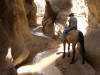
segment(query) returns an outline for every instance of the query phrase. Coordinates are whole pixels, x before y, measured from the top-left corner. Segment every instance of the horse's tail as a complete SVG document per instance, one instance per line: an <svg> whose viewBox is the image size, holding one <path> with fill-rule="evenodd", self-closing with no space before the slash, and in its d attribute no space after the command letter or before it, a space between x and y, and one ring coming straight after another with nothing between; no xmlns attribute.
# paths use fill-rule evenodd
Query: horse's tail
<svg viewBox="0 0 100 75"><path fill-rule="evenodd" d="M82 32L80 30L79 32L79 42L81 46L81 51L82 49L81 54L82 52L83 62L82 61L83 65L85 61L85 54L84 41L84 36Z"/></svg>

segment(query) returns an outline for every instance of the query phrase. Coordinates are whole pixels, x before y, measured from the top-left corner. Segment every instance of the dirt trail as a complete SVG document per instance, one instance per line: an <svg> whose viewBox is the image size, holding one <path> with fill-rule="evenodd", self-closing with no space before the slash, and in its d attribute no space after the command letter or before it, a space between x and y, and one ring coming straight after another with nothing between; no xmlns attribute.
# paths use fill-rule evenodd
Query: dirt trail
<svg viewBox="0 0 100 75"><path fill-rule="evenodd" d="M44 75L63 75L59 69L54 65L49 65L44 71Z"/></svg>
<svg viewBox="0 0 100 75"><path fill-rule="evenodd" d="M62 75L61 71L55 66L55 62L57 58L58 59L61 55L58 55L56 54L58 50L59 50L63 47L61 46L60 45L58 49L56 48L57 46L55 45L58 45L56 40L55 43L52 44L52 41L49 45L48 50L44 50L44 51L37 54L33 60L32 64L33 62L33 64L20 67L19 69L18 67L17 73L18 71L18 75L36 75L34 74L39 75ZM44 38L45 38L52 39L47 37L46 36L42 35L41 35L39 33L39 37ZM35 34L35 36L38 36L38 34Z"/></svg>
<svg viewBox="0 0 100 75"><path fill-rule="evenodd" d="M62 75L62 73L60 72L60 70L56 67L54 62L55 62L55 59L57 59L58 57L56 57L56 53L54 53L53 55L51 55L53 51L46 52L47 51L37 54L36 58L35 58L35 62L38 63L40 60L44 59L45 61L43 61L48 63L48 61L49 61L50 65L48 65L46 68L41 71L40 74L42 71L43 75ZM48 56L47 58L44 57ZM51 56L48 56L48 55L51 55ZM53 58L55 56L55 58ZM38 59L38 60L37 59ZM49 60L48 60L49 59ZM52 59L52 60L51 59ZM43 63L43 62L42 62ZM50 62L51 62L51 63ZM45 64L44 65L45 65Z"/></svg>
<svg viewBox="0 0 100 75"><path fill-rule="evenodd" d="M66 59L65 57L63 60L61 55L63 54L58 55L55 53L58 53L54 51L56 50L51 49L53 50L46 50L43 52L38 53L35 57L33 61L34 64L23 66L18 69L18 71L19 75L96 75L95 72L95 71L92 67L92 66L87 63L83 64L85 65L81 64L81 56L77 54L76 57L76 59L75 64L71 65L73 64L69 64L71 60L71 56L69 59L66 55ZM57 50L61 52L63 51L63 47L61 43L59 47ZM30 74L24 74L26 73L32 73ZM67 48L66 51L67 53Z"/></svg>

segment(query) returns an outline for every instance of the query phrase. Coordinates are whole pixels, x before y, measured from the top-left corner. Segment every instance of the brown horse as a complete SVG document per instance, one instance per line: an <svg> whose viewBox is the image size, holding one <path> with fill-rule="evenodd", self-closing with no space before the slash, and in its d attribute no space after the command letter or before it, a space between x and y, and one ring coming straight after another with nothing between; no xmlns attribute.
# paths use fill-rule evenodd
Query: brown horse
<svg viewBox="0 0 100 75"><path fill-rule="evenodd" d="M70 43L72 43L72 47L73 51L72 61L69 63L72 64L74 63L75 53L75 47L78 42L80 43L81 49L82 59L83 57L82 64L86 63L85 62L85 54L84 41L84 37L82 32L78 30L72 30L68 32L66 38L65 42L64 40L63 43L64 49L63 57L64 59L65 55L66 41L68 44L68 57L70 57L70 52L69 51L70 47Z"/></svg>

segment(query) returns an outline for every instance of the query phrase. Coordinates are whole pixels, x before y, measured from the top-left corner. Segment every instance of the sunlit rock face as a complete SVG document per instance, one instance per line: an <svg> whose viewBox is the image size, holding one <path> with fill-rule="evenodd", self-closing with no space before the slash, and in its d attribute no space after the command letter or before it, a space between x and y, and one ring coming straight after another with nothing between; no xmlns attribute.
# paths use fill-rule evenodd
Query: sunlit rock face
<svg viewBox="0 0 100 75"><path fill-rule="evenodd" d="M99 15L100 11L99 8L100 10L100 0L87 0L90 13L89 14L89 28L97 29L100 28L100 19Z"/></svg>
<svg viewBox="0 0 100 75"><path fill-rule="evenodd" d="M54 34L54 22L64 24L66 23L67 16L66 18L68 12L69 12L72 5L71 4L71 0L70 1L68 0L61 0L63 1L59 0L49 0L46 2L46 6L45 13L42 23L43 27L43 32L48 35L53 36Z"/></svg>
<svg viewBox="0 0 100 75"><path fill-rule="evenodd" d="M100 12L100 0L86 0L88 5L89 11L88 23L89 23L87 30L87 32L85 40L85 44L86 50L87 58L91 63L92 64L93 64L96 69L99 70L98 73L100 70L100 16L99 18ZM100 73L98 74L99 75Z"/></svg>
<svg viewBox="0 0 100 75"><path fill-rule="evenodd" d="M37 7L35 3L34 4L34 0L25 0L24 2L25 6L24 4L25 7L28 20L29 25L30 27L34 27L37 26L37 16L36 18Z"/></svg>
<svg viewBox="0 0 100 75"><path fill-rule="evenodd" d="M25 60L29 55L29 49L30 51L29 46L29 45L32 41L32 36L29 30L28 20L27 17L24 6L24 0L17 0L15 4L16 4L16 7L14 11L16 14L15 15L14 24L13 22L14 26L13 31L14 32L13 37L13 41L11 47L12 55L14 62L13 60L13 64L15 67L18 63L19 64Z"/></svg>

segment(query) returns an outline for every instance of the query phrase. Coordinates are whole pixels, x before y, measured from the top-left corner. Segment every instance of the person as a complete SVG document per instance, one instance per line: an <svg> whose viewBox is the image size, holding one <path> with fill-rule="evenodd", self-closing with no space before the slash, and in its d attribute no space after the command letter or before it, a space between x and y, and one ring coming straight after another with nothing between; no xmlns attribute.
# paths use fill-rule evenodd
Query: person
<svg viewBox="0 0 100 75"><path fill-rule="evenodd" d="M67 33L71 30L77 30L77 19L74 15L74 13L70 13L69 15L69 19L68 22L69 20L69 25L63 32L61 42L62 40L62 42L66 40Z"/></svg>

